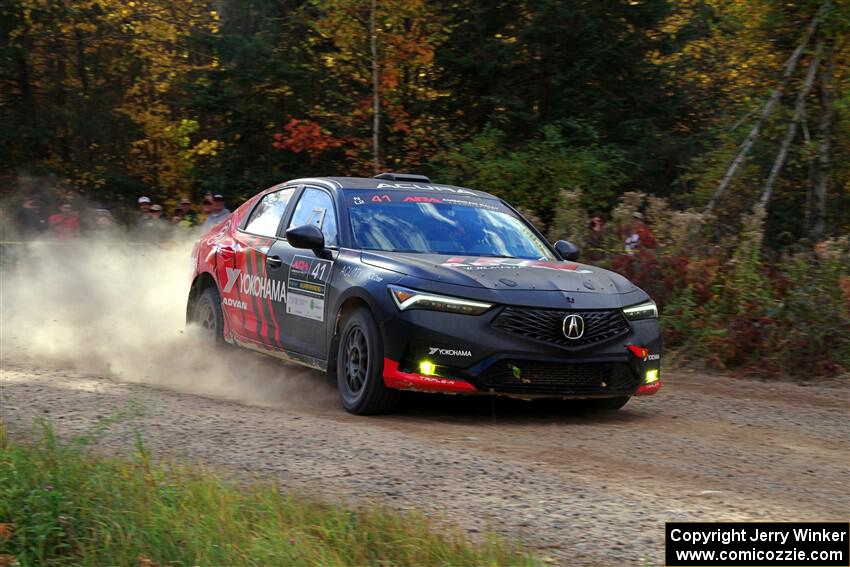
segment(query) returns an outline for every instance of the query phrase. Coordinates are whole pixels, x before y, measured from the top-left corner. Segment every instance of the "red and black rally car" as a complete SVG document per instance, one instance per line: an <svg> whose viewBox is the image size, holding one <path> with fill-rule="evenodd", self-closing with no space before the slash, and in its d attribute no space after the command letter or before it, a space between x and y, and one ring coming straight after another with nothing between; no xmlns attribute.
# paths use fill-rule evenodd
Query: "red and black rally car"
<svg viewBox="0 0 850 567"><path fill-rule="evenodd" d="M618 409L633 395L652 395L660 389L661 336L656 305L645 293L619 274L575 262L579 250L566 240L551 245L509 205L495 196L466 188L433 183L424 176L388 173L372 178L307 178L285 182L257 194L201 238L195 249L195 271L187 306L187 319L208 331L218 341L235 344L334 374L343 405L351 413L366 414L392 411L401 390L466 394L501 394L522 397L582 398L597 408Z"/></svg>

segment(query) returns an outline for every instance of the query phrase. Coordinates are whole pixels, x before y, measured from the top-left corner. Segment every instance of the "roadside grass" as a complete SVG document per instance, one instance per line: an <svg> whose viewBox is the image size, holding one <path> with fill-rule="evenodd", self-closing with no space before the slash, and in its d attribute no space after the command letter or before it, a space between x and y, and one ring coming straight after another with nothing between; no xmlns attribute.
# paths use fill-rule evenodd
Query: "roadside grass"
<svg viewBox="0 0 850 567"><path fill-rule="evenodd" d="M227 480L200 466L155 463L139 438L134 457L129 460L101 457L85 449L85 443L60 441L52 427L44 422L33 443L11 441L0 421L0 565L55 565L159 567L170 566L463 566L540 565L534 557L492 535L475 544L458 531L439 529L419 514L396 512L377 506L352 509L304 496L281 493L273 483L244 484Z"/></svg>

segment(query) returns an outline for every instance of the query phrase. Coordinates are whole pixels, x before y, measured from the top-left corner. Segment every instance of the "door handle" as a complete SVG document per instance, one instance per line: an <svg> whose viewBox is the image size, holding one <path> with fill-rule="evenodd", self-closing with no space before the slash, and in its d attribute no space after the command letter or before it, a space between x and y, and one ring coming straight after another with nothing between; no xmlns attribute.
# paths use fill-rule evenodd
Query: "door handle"
<svg viewBox="0 0 850 567"><path fill-rule="evenodd" d="M281 267L283 263L282 259L278 256L266 256L266 262L267 266L272 269L277 269Z"/></svg>

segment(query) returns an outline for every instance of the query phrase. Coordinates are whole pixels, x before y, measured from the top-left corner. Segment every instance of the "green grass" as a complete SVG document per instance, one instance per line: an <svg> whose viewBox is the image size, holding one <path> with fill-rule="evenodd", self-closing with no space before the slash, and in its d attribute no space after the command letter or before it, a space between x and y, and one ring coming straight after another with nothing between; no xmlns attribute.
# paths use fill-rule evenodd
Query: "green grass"
<svg viewBox="0 0 850 567"><path fill-rule="evenodd" d="M436 528L420 515L390 511L381 507L349 508L298 495L280 493L278 487L271 483L246 485L227 480L199 466L154 463L139 440L132 460L105 458L86 451L84 442L61 442L49 425L44 425L33 443L20 443L10 440L0 421L0 564L14 556L21 566L49 565L184 566L331 566L354 565L476 566L539 565L530 555L491 536L482 543L472 543L459 532ZM4 523L13 528L12 537L4 538Z"/></svg>

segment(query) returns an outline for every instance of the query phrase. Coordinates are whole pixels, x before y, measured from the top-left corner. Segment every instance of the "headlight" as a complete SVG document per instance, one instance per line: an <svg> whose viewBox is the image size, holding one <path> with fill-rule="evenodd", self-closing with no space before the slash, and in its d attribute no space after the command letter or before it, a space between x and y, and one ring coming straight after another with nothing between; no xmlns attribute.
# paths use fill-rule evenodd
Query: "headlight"
<svg viewBox="0 0 850 567"><path fill-rule="evenodd" d="M632 320L638 320L658 318L658 312L655 302L650 300L650 301L637 305L625 308L622 310L627 319Z"/></svg>
<svg viewBox="0 0 850 567"><path fill-rule="evenodd" d="M404 311L410 309L422 309L474 315L480 314L491 308L493 304L422 292L389 284L388 289L399 310Z"/></svg>

